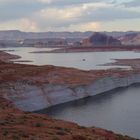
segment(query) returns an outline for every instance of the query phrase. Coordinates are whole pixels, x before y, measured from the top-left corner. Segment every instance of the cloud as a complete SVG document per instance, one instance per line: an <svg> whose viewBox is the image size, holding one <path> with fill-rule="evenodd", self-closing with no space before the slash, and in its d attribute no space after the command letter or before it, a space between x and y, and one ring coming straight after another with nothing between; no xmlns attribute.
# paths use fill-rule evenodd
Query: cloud
<svg viewBox="0 0 140 140"><path fill-rule="evenodd" d="M67 27L65 28L71 27L69 26L76 24L80 24L81 26L82 22L84 24L90 22L94 22L94 19L87 20L88 14L90 14L89 11L89 9L94 9L94 10L100 7L106 7L106 5L104 4L97 4L94 3L90 4L86 4L77 6L73 6L62 8L64 9L58 8L50 8L42 9L40 12L33 15L32 20L36 21L38 25L39 26L43 29L44 28L47 26L47 27L51 27L50 26L54 28L55 27L59 27L57 28L63 27Z"/></svg>
<svg viewBox="0 0 140 140"><path fill-rule="evenodd" d="M49 6L52 5L57 6L61 6L59 5L64 6L68 5L66 6L70 5L68 6L72 5L80 4L91 3L95 2L94 3L96 2L100 2L104 0L93 0L95 1L91 0L36 0L40 2L49 4ZM110 0L105 0L108 1Z"/></svg>
<svg viewBox="0 0 140 140"><path fill-rule="evenodd" d="M84 23L77 24L73 24L68 27L68 30L77 31L89 31L98 30L100 27L100 22L85 22L87 23L82 24Z"/></svg>
<svg viewBox="0 0 140 140"><path fill-rule="evenodd" d="M25 19L16 20L5 22L0 23L0 29L5 30L16 30L14 29L18 30L21 29L19 30L26 31L32 31L37 32L35 31L40 31L40 30L36 24L37 23L33 21L25 18Z"/></svg>
<svg viewBox="0 0 140 140"><path fill-rule="evenodd" d="M140 7L140 0L134 0L132 1L123 3L124 6L127 7Z"/></svg>
<svg viewBox="0 0 140 140"><path fill-rule="evenodd" d="M41 3L33 1L34 0L26 1L28 0L21 1L23 0L0 0L0 22L8 21L10 20L14 20L25 17L32 14L33 13L44 8L45 5Z"/></svg>
<svg viewBox="0 0 140 140"><path fill-rule="evenodd" d="M100 8L96 10L93 10L89 11L90 15L89 13L87 17L85 14L84 18L88 20L93 19L95 21L109 21L118 20L122 19L121 20L125 19L129 19L140 18L140 12L130 11L126 9L117 8L111 7L107 7L109 8Z"/></svg>
<svg viewBox="0 0 140 140"><path fill-rule="evenodd" d="M67 27L63 26L58 27L54 26L49 26L51 27L47 26L44 28L44 29L48 31L94 31L92 30L96 31L94 30L99 30L100 26L100 23L98 22L89 22L85 23L73 24L71 24L68 26Z"/></svg>
<svg viewBox="0 0 140 140"><path fill-rule="evenodd" d="M90 3L86 4L75 6L66 7L62 9L60 8L49 8L41 10L40 12L33 16L32 20L36 22L38 26L42 29L51 28L55 29L58 28L63 28L68 29L68 28L80 25L80 27L81 27L90 23L96 23L107 22L117 20L131 19L140 18L140 12L130 11L127 9L123 9L119 7L117 7L115 8L112 4L98 3Z"/></svg>
<svg viewBox="0 0 140 140"><path fill-rule="evenodd" d="M2 29L9 28L9 27L13 29L15 26L16 30L18 28L24 30L33 31L56 30L75 30L88 30L99 29L101 24L103 24L107 22L114 22L118 20L133 19L139 19L140 17L140 13L137 9L137 11L131 10L127 7L131 6L129 5L134 6L138 0L134 0L130 2L129 2L125 0L121 0L121 2L117 0L23 0L0 0L0 28ZM121 3L125 4L125 7L119 4Z"/></svg>

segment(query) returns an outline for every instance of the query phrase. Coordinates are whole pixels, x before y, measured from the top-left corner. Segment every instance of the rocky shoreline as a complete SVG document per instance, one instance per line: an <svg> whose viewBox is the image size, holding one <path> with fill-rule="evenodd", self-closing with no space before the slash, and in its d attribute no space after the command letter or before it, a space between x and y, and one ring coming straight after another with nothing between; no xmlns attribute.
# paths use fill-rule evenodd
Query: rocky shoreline
<svg viewBox="0 0 140 140"><path fill-rule="evenodd" d="M69 47L65 47L61 48L48 51L43 51L29 52L32 53L73 53L88 52L104 52L108 51L106 52L113 51L138 51L140 50L140 46L138 45L132 46L134 45L128 46L130 45L120 45L118 46L84 46L80 47L80 46Z"/></svg>
<svg viewBox="0 0 140 140"><path fill-rule="evenodd" d="M15 82L10 88L3 89L3 87L1 90L6 93L11 93L9 94L4 94L4 98L5 98L11 101L20 109L26 111L36 111L59 104L64 103L71 101L76 100L90 96L92 96L118 88L122 87L126 87L136 83L140 83L140 74L134 74L121 78L123 77L105 77L92 82L90 84L84 85L71 86L59 84L44 84L40 86L33 84L28 83L24 83L20 81L19 82ZM20 90L20 95L19 93Z"/></svg>

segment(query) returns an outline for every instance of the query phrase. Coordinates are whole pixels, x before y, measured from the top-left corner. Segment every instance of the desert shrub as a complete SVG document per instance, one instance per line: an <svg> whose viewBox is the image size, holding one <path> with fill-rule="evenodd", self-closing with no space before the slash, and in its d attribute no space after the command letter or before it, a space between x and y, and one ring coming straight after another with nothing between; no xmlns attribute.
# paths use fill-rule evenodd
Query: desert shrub
<svg viewBox="0 0 140 140"><path fill-rule="evenodd" d="M61 140L57 137L55 137L51 140Z"/></svg>
<svg viewBox="0 0 140 140"><path fill-rule="evenodd" d="M38 122L34 125L37 127L42 127L43 125L43 123Z"/></svg>

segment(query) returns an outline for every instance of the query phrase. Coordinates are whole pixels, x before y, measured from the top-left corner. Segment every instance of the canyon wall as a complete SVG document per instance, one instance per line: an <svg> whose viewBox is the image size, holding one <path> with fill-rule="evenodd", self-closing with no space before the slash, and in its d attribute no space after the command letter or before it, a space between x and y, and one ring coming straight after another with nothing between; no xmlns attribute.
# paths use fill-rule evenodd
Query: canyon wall
<svg viewBox="0 0 140 140"><path fill-rule="evenodd" d="M43 84L45 85L43 85L39 86L21 81L17 81L16 83L12 83L3 85L1 90L2 90L4 98L5 98L12 101L17 107L25 111L35 111L39 110L55 105L83 98L90 96L92 96L120 87L125 87L135 83L140 83L140 74L135 74L125 77L105 77L97 80L87 85L73 86L73 87L65 85Z"/></svg>

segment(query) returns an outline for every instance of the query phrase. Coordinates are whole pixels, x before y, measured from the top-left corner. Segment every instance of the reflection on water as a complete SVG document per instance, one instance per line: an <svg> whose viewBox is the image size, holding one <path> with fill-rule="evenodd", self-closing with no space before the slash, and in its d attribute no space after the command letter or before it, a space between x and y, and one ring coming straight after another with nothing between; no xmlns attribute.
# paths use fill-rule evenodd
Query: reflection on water
<svg viewBox="0 0 140 140"><path fill-rule="evenodd" d="M133 85L133 86L126 88L122 88L108 92L92 97L91 97L84 99L63 104L40 111L38 112L40 113L44 113L54 118L66 120L75 122L81 125L88 126L94 126L104 128L106 129L115 131L116 133L120 133L138 138L140 138L140 85Z"/></svg>
<svg viewBox="0 0 140 140"><path fill-rule="evenodd" d="M20 63L28 64L43 65L51 65L68 67L72 67L85 70L95 69L99 69L118 68L128 68L130 67L120 66L99 66L110 62L114 62L115 61L111 59L127 59L136 58L140 58L140 53L138 53L130 51L126 51L110 52L90 52L72 53L34 53L30 53L28 52L41 51L39 50L44 51L50 50L50 48L42 48L25 47L21 47L17 48L4 48L4 50L13 50L8 52L12 54L20 55L22 58L18 60L24 61L22 60L27 60L29 61L21 62L17 62ZM32 62L27 62L30 61ZM14 50L16 51L13 51Z"/></svg>

